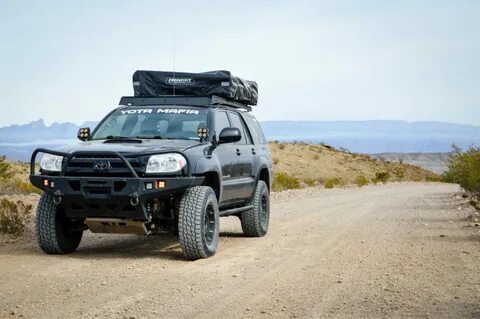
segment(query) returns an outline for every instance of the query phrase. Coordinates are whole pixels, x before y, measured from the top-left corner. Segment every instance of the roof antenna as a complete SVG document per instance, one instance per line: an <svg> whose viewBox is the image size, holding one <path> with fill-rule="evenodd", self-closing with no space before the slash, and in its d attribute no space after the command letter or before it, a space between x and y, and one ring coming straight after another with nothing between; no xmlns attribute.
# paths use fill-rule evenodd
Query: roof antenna
<svg viewBox="0 0 480 319"><path fill-rule="evenodd" d="M175 28L173 28L173 96L175 96L175 85L176 69L175 52L176 54L175 49L176 42L175 35Z"/></svg>

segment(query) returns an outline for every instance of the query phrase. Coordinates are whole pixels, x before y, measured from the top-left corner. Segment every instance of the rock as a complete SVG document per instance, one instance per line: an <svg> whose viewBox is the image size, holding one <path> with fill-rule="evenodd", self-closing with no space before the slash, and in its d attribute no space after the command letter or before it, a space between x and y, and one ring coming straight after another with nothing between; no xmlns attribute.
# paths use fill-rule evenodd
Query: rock
<svg viewBox="0 0 480 319"><path fill-rule="evenodd" d="M460 210L458 211L462 210L462 207L458 207L457 210Z"/></svg>
<svg viewBox="0 0 480 319"><path fill-rule="evenodd" d="M448 237L446 235L442 234L438 237Z"/></svg>
<svg viewBox="0 0 480 319"><path fill-rule="evenodd" d="M231 276L235 278L238 277L240 276L237 274L234 274Z"/></svg>

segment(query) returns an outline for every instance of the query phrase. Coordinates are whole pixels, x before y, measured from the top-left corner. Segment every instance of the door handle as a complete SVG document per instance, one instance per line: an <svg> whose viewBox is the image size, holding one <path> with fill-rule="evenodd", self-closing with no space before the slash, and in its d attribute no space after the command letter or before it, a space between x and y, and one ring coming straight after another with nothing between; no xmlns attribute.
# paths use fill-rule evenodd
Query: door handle
<svg viewBox="0 0 480 319"><path fill-rule="evenodd" d="M237 155L241 155L241 153L240 149L236 149L236 153Z"/></svg>
<svg viewBox="0 0 480 319"><path fill-rule="evenodd" d="M255 148L250 149L252 150L252 154L255 155L256 153Z"/></svg>

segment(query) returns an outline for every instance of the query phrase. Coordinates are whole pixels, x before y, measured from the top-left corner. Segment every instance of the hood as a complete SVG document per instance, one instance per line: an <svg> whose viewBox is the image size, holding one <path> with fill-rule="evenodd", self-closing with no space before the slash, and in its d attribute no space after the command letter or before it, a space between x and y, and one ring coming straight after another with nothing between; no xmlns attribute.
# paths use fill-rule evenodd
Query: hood
<svg viewBox="0 0 480 319"><path fill-rule="evenodd" d="M121 153L133 153L159 151L183 151L196 145L200 145L200 141L190 140L158 140L148 139L146 140L142 140L142 143L138 143L122 142L118 141L105 143L105 140L90 141L78 143L74 145L66 146L57 149L58 151L70 153L78 151L90 151L94 152L109 151L113 151Z"/></svg>

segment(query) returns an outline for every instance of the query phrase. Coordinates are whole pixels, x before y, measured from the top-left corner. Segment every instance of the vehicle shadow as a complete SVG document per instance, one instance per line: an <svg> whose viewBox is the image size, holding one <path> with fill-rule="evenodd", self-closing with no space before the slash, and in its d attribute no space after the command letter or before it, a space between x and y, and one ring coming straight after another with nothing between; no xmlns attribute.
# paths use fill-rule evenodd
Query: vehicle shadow
<svg viewBox="0 0 480 319"><path fill-rule="evenodd" d="M127 235L104 235L87 238L81 244L77 251L68 256L74 258L82 258L86 259L95 258L130 258L134 259L143 258L158 258L172 260L186 261L182 254L180 246L178 242L178 237L170 234L163 234L161 235L152 235L147 237L143 236Z"/></svg>

